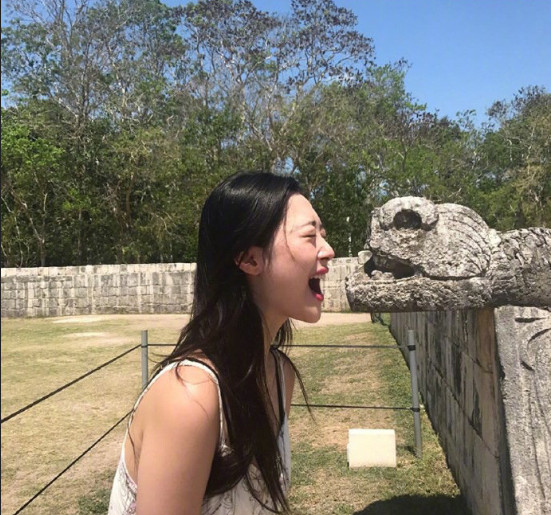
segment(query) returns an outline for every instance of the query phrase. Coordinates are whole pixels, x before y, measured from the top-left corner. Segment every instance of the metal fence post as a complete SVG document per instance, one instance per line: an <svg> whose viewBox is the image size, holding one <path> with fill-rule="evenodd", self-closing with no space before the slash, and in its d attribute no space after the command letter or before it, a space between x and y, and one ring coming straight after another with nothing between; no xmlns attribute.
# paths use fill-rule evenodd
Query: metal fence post
<svg viewBox="0 0 551 515"><path fill-rule="evenodd" d="M142 379L142 390L147 386L149 373L148 372L148 330L142 330L141 335L141 357Z"/></svg>
<svg viewBox="0 0 551 515"><path fill-rule="evenodd" d="M415 449L416 455L418 458L422 458L422 442L421 429L420 410L418 384L415 339L413 330L408 329L407 333L407 337L409 356L409 365L411 380L412 404L412 408L414 423Z"/></svg>

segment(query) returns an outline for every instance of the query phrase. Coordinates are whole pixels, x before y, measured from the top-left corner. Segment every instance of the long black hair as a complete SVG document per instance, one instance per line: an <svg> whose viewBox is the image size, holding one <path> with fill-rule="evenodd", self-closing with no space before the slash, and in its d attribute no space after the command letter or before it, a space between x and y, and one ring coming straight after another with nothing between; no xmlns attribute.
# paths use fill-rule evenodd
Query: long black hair
<svg viewBox="0 0 551 515"><path fill-rule="evenodd" d="M234 174L217 186L206 200L201 214L193 306L190 321L183 329L173 352L157 365L155 374L170 363L201 354L211 362L216 369L221 390L231 452L223 456L217 448L206 490L206 498L229 490L244 477L253 496L273 512L288 511L288 504L279 478L284 471L277 443L277 432L274 428L266 381L264 333L262 315L253 301L245 275L238 266L240 256L256 245L269 254L276 231L285 218L289 198L301 192L298 182L291 177L259 172ZM262 493L255 491L250 475L250 465L254 459L262 475L263 481L271 500L267 505L260 500ZM279 330L272 344L277 349L291 342L292 334L291 325L288 320ZM298 372L288 357L284 356L294 369L303 392L304 388Z"/></svg>

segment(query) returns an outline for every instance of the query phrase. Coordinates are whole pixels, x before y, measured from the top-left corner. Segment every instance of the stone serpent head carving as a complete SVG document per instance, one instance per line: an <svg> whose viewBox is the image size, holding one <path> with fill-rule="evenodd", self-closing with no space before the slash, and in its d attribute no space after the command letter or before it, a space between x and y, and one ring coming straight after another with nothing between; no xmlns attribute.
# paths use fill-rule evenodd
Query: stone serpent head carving
<svg viewBox="0 0 551 515"><path fill-rule="evenodd" d="M373 211L369 238L358 258L363 265L346 279L347 298L353 310L378 312L419 311L469 308L504 305L519 305L549 307L551 303L551 229L532 228L500 233L490 229L479 215L467 207L455 204L436 204L421 197L400 197L392 200Z"/></svg>

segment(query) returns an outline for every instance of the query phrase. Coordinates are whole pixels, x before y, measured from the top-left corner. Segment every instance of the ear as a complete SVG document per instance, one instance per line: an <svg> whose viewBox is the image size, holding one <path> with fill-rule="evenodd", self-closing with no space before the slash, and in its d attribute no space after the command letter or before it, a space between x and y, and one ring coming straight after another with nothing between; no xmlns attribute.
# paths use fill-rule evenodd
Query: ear
<svg viewBox="0 0 551 515"><path fill-rule="evenodd" d="M241 253L235 260L236 264L245 274L255 276L260 274L264 268L264 258L262 248L256 246L252 246L246 251Z"/></svg>

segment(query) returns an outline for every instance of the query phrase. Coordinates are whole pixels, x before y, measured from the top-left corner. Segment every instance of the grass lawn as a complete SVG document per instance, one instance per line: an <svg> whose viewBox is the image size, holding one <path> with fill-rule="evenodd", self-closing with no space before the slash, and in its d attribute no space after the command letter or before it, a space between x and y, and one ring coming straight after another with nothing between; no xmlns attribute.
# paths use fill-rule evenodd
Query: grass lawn
<svg viewBox="0 0 551 515"><path fill-rule="evenodd" d="M290 420L293 456L291 502L293 515L360 514L371 515L416 514L457 515L467 513L428 419L423 413L423 458L416 459L413 448L413 425L411 412L355 409L313 409L313 419L303 407L293 407ZM140 351L136 350L78 383L2 424L1 498L2 514L12 514L123 416L130 409L141 384ZM4 417L140 342L140 330L148 328L150 342L174 343L186 317L173 315L101 316L3 320L1 362L2 403L1 412ZM314 348L293 348L290 354L301 371L312 404L355 404L385 406L407 406L411 405L408 370L398 350L376 349L328 349ZM125 428L122 423L21 513L28 514L81 514L106 513L109 492ZM398 467L349 470L346 459L348 428L396 429ZM395 344L386 327L369 323L351 323L342 325L314 326L297 329L295 342L305 344ZM167 351L162 348L150 349L150 358ZM293 401L302 403L298 387Z"/></svg>

